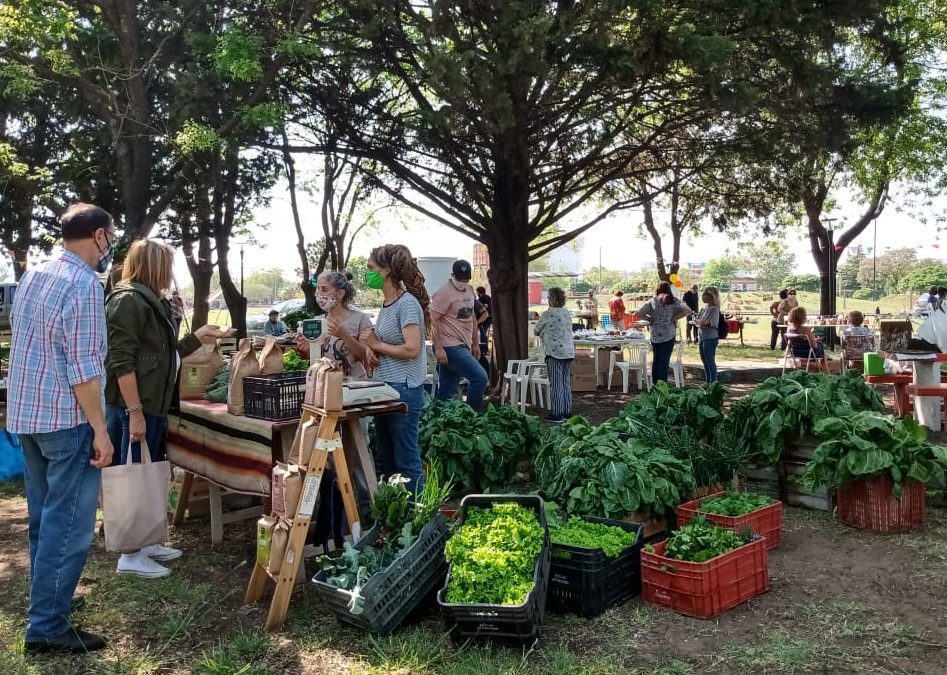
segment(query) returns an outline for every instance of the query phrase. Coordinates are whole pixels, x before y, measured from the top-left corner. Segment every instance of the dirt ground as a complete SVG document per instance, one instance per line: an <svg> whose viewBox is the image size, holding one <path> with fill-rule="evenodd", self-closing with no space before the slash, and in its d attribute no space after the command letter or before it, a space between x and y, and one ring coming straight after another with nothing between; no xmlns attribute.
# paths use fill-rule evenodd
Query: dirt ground
<svg viewBox="0 0 947 675"><path fill-rule="evenodd" d="M115 560L97 536L79 589L88 602L74 617L80 626L105 633L112 643L103 653L81 657L23 657L22 635L28 598L26 510L21 483L0 485L0 675L103 673L231 675L351 673L564 674L647 673L679 675L697 673L946 673L947 665L947 509L930 508L926 527L906 535L874 535L836 524L828 513L786 508L782 545L769 554L770 591L712 620L691 619L634 598L592 620L550 614L540 643L527 650L452 645L434 606L425 607L391 637L376 639L338 625L306 585L294 594L287 626L273 636L261 632L266 612L264 605L241 606L255 545L252 522L225 526L225 543L211 548L208 521L198 518L173 529L173 544L187 552L167 579L145 580L115 575ZM595 397L577 396L576 411L599 421L613 414L626 398L599 394Z"/></svg>

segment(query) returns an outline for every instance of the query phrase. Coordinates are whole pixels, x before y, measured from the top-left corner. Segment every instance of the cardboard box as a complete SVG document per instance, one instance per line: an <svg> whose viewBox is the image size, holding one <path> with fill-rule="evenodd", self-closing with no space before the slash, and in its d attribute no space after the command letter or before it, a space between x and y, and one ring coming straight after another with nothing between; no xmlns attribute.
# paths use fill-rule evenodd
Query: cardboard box
<svg viewBox="0 0 947 675"><path fill-rule="evenodd" d="M598 379L597 375L593 373L588 375L572 373L571 384L573 392L593 392L598 390Z"/></svg>

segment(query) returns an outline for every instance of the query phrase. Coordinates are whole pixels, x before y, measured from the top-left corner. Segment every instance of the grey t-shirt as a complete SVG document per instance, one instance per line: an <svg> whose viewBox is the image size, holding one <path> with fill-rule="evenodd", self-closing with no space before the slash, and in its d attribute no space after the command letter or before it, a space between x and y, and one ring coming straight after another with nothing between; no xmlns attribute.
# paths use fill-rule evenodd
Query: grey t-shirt
<svg viewBox="0 0 947 675"><path fill-rule="evenodd" d="M673 318L689 310L679 299L670 305L664 305L654 298L639 309L637 314L649 320L650 324L652 343L661 343L676 339L677 325Z"/></svg>
<svg viewBox="0 0 947 675"><path fill-rule="evenodd" d="M699 340L706 340L719 338L718 327L720 316L719 308L713 305L705 305L699 312L697 316L698 321L709 320L709 326L700 328Z"/></svg>
<svg viewBox="0 0 947 675"><path fill-rule="evenodd" d="M420 387L426 382L427 368L427 354L424 343L426 334L423 310L418 300L412 294L405 292L402 296L387 306L382 307L378 315L375 327L375 334L381 342L394 345L405 345L403 327L414 324L420 327L420 347L418 356L409 360L398 359L382 354L378 355L379 364L374 373L374 379L395 384L405 384L409 387Z"/></svg>

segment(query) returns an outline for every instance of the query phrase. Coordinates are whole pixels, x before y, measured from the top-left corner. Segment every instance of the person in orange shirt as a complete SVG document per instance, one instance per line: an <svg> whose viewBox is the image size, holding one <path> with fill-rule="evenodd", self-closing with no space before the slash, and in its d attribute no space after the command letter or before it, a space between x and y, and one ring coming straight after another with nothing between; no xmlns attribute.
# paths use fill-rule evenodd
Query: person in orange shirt
<svg viewBox="0 0 947 675"><path fill-rule="evenodd" d="M626 310L623 300L623 291L619 290L615 290L614 297L610 299L608 304L611 322L613 328L619 329L623 329L623 320Z"/></svg>

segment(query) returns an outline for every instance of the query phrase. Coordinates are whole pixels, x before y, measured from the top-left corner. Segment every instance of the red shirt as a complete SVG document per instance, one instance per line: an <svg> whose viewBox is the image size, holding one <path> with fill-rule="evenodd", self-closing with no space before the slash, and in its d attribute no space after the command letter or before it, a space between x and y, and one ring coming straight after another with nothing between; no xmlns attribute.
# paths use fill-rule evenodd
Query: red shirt
<svg viewBox="0 0 947 675"><path fill-rule="evenodd" d="M626 310L622 297L616 296L609 300L609 310L611 319L616 322L621 322Z"/></svg>

